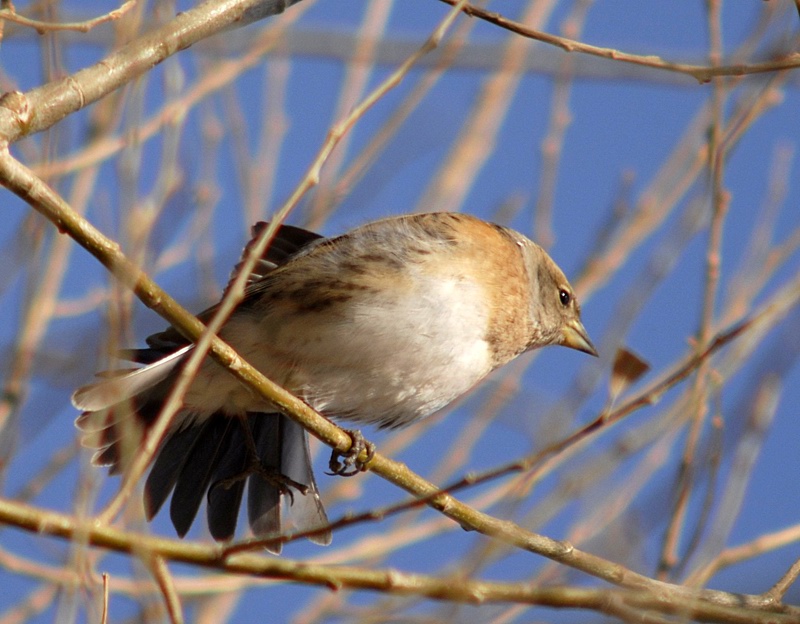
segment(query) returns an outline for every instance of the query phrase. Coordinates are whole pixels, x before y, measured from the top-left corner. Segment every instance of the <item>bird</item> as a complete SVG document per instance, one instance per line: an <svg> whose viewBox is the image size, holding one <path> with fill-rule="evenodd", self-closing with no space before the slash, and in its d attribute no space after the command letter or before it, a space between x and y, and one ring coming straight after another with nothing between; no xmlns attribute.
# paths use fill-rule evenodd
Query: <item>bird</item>
<svg viewBox="0 0 800 624"><path fill-rule="evenodd" d="M598 356L582 322L580 305L565 275L544 249L517 231L463 213L435 212L390 217L363 225L330 239L292 225L281 225L247 279L244 296L217 334L262 373L332 420L391 429L401 428L435 413L477 385L488 374L526 351L557 344ZM258 539L280 536L286 523L318 544L329 544L332 536L311 465L307 431L227 372L222 366L206 355L159 447L144 486L145 517L151 521L171 495L170 517L179 537L186 536L205 498L207 522L211 537L222 542L233 540L246 482L249 528ZM119 355L135 366L98 374L101 380L75 390L71 403L82 412L76 421L83 446L96 450L91 463L109 468L110 474L123 473L135 455L195 346L171 326L147 338L147 348L125 350ZM365 468L354 457L363 447L360 431L353 431L354 447L341 463L335 452L330 461L332 472L349 476ZM233 271L226 293L267 222L253 225L252 238ZM197 315L204 323L213 317L219 303ZM267 549L280 554L279 540Z"/></svg>

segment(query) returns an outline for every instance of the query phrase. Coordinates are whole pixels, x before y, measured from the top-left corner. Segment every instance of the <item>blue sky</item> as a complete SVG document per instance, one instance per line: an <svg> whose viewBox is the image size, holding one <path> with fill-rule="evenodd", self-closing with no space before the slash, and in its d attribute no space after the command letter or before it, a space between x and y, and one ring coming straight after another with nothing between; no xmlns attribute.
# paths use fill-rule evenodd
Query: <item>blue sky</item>
<svg viewBox="0 0 800 624"><path fill-rule="evenodd" d="M508 224L543 242L574 283L584 288L583 320L603 356L598 361L564 349L545 349L501 371L394 456L430 479L441 473L454 441L488 417L481 439L443 483L506 463L563 436L603 411L613 352L624 345L648 361L653 372L630 392L634 394L685 357L700 324L711 208L708 172L701 168L684 190L664 166L669 159L685 169L705 143L708 125L691 126L712 99L712 86L667 71L632 67L532 43L527 50L529 66L509 93L496 132L485 134L485 157L463 184L464 199L455 208ZM87 203L87 219L134 254L133 220L158 212L141 261L166 290L194 312L213 302L243 246L253 214L267 220L296 187L336 119L341 98L359 100L397 67L396 50L420 45L446 13L447 5L432 0L374 3L365 0L303 1L280 19L293 20L283 45L291 55L272 52L139 145L133 140L100 166ZM494 502L486 510L558 539L588 535L578 546L653 575L688 430L677 425L692 378L574 452L517 504ZM797 306L761 339L735 342L711 362L721 382L706 404L723 426L701 428L697 487L690 498L683 547L702 513L706 491L713 491L713 510L742 485L743 502L724 542L732 546L797 523L800 500L794 477L800 469L797 410L800 394ZM469 37L464 58L445 71L355 183L337 190L332 203L319 202L427 75L426 61L364 116L323 172L322 184L304 199L288 220L332 235L381 216L440 209L451 198L431 194L462 134L479 131L468 123L511 35L492 25L461 17L449 35ZM800 103L796 71L774 87L769 104L749 121L727 157L722 181L730 200L723 228L714 332L730 326L798 278L800 256L793 249L741 312L730 299L764 267L765 256L748 254L754 231L771 218L766 244L776 247L796 236L800 222L797 149ZM89 254L73 245L57 295L64 307L100 292L100 305L51 319L39 343L22 405L3 441L14 440L3 494L15 497L75 435L69 393L101 367L106 332L108 275ZM707 63L709 35L703 2L592 2L577 38L585 43L694 64ZM131 137L169 101L179 99L277 23L276 18L216 37L165 62L121 93L114 135ZM366 561L347 549L384 535L400 540L399 526L417 527L416 513L337 532L329 550L301 542L286 547L287 558L332 560L427 573L445 573L460 556L477 557L489 539L452 527ZM0 240L7 273L0 281L1 336L10 355L55 240L53 227L32 215L22 202L5 191ZM108 54L108 26L85 35L63 35L49 51L46 40L17 29L0 47L4 88L30 89L56 74L74 72ZM723 58L730 60L750 38L767 11L776 11L744 61L764 60L796 34L798 17L791 1L722 3ZM330 595L315 588L279 585L253 588L233 608L233 622L289 621ZM321 474L327 453L317 454L318 479L332 517L406 499L403 493L370 474L344 482ZM28 165L82 151L99 114L98 103L12 149ZM629 248L617 241L601 255L606 261L624 248L623 260L592 282L586 265L616 207L636 213L648 198L655 225ZM710 586L753 594L768 589L792 563L797 550L791 545L719 573ZM78 480L95 479L100 501L112 496L119 482L89 468L83 455L58 473L31 502L60 511L74 511ZM549 134L558 68L567 59L576 65L562 117L565 124L555 176L548 179L541 145ZM348 59L366 28L364 15L389 8L378 54L391 60L368 67L361 90ZM551 568L530 554L504 552L481 562L475 577L502 580L538 579ZM56 565L69 555L65 544L5 529L0 538L2 549ZM782 383L773 419L761 437L745 435L755 393L769 371L777 371ZM729 84L721 114L726 122L742 114L775 75L757 75ZM506 607L465 608L397 601L398 612L485 622ZM132 347L165 324L154 313L135 303L127 336ZM0 614L39 586L34 578L2 570L0 577L12 590L0 599ZM547 180L553 181L551 238L534 227L539 192ZM633 499L595 534L582 524L627 491ZM592 621L593 615L532 609L522 617L550 621ZM574 3L556 2L541 28L558 34ZM326 613L381 604L377 595L352 593ZM125 578L132 573L128 559L111 555L94 566ZM49 180L67 199L76 198L82 182L76 174ZM488 2L488 8L519 20L524 1ZM66 2L63 11L92 15L114 4ZM115 594L111 605L122 618L137 612L135 601ZM70 611L64 598L31 620L45 622ZM402 434L364 432L389 453ZM548 579L563 583L591 583L588 577L561 569ZM492 496L494 483L461 494L469 502ZM168 163L178 166L165 199L159 192ZM148 530L172 537L168 518L159 516ZM725 526L725 519L712 512L703 538ZM700 230L688 235L684 220L695 213ZM717 449L720 457L717 477L706 460ZM209 540L201 521L190 536ZM629 324L618 326L633 305L638 311ZM486 408L489 397L503 397L497 410ZM6 383L14 367L9 355L4 364ZM798 590L790 590L786 601L798 603ZM269 196L257 185L269 181Z"/></svg>

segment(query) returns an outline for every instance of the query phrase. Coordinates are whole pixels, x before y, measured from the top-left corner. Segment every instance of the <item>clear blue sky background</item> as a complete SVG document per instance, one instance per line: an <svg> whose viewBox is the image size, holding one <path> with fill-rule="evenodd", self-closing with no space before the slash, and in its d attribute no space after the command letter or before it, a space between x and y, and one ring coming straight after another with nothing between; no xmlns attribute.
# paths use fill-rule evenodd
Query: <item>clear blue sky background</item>
<svg viewBox="0 0 800 624"><path fill-rule="evenodd" d="M597 235L621 195L635 205L699 111L711 99L712 87L675 74L650 69L638 72L614 62L573 55L579 71L569 98L569 117L555 189L551 254L570 277L580 275ZM691 199L709 202L702 175L664 227L642 242L621 270L584 302L584 322L597 343L606 348L598 362L564 349L550 349L537 356L523 378L520 391L489 427L467 468L482 471L537 447L537 433L557 433L535 420L559 402L579 378L608 375L612 350L624 342L661 372L686 352L699 323L708 235L705 230L693 237L622 340L605 343L606 331L637 292L631 289L653 253L679 224L678 216ZM727 542L734 545L799 521L800 493L795 486L800 469L799 436L800 366L796 364L800 317L794 309L720 394L721 415L730 425L723 434L722 479L728 474L754 384L764 370L786 360L782 393L773 422L757 457L743 510ZM417 204L464 124L488 71L458 67L446 73L359 182L345 194L320 231L331 235L379 217L438 207ZM719 316L755 225L761 217L778 151L794 152L786 177L788 188L772 237L778 243L800 228L800 165L796 154L800 132L799 74L795 71L782 90L783 100L760 117L731 153L723 180L732 200L724 229ZM69 393L94 372L103 335L100 314L61 319L52 325L18 424L18 445L4 482L4 495L15 495L74 433ZM551 71L525 73L491 153L472 184L462 210L490 219L502 219L509 204L519 208L510 224L536 239L532 216L542 172L541 144L547 133L554 84ZM709 47L704 2L618 0L591 4L581 42L683 62L705 64ZM284 110L288 124L272 196L264 199L264 219L288 196L310 163L332 123L345 73L339 60L299 53L290 64ZM216 285L223 284L245 241L247 220L227 100L221 95L209 100L221 124L222 139L216 170L220 201L212 220ZM155 253L184 234L196 210L194 191L204 179L199 123L209 111L201 107L191 110L177 156L186 178L156 226ZM10 347L17 332L25 287L25 242L19 240L19 226L30 210L6 191L0 241L6 275L0 278L0 314L11 321L0 325L0 338ZM235 52L271 20L220 37L155 69L143 90L143 117L161 108L165 81L179 63L190 85L209 61ZM422 475L429 475L483 397L500 383L491 380L418 442L397 456ZM769 41L797 32L798 17L790 1L724 3L722 26L726 59L740 48L769 4L784 8L785 25L771 26ZM285 622L318 592L314 588L282 586L254 589L240 603L232 622ZM642 532L653 537L630 567L651 575L664 523L657 513L673 489L676 462L671 460L633 505ZM298 36L321 32L355 36L368 4L365 0L319 0L293 28ZM409 571L436 572L439 563L485 539L454 528L436 539L401 550L385 564ZM387 41L421 44L448 9L434 0L396 1L383 37ZM761 592L774 583L799 553L795 544L716 577L713 586L732 591ZM2 42L0 63L18 89L26 90L44 82L40 39L20 33ZM248 147L255 151L270 90L261 63L235 83ZM114 236L129 198L117 182L119 162L102 167L102 181L86 216L103 231ZM158 274L158 281L188 308L198 311L210 302L192 261ZM73 300L106 283L106 273L85 251L74 250L61 297ZM416 71L356 126L349 155L364 146L417 81ZM1 548L53 560L68 556L65 544L1 529ZM56 510L71 511L79 468L74 462L33 501ZM370 482L362 497L329 509L331 517L403 499L399 492L373 476L360 476ZM562 434L591 419L606 403L605 381L597 384L577 410L557 422ZM162 139L145 142L136 191L149 192L161 168ZM477 23L469 38L490 62L510 36L492 25ZM31 578L0 571L0 613L37 585ZM104 48L87 35L86 43L72 43L62 63L73 72L102 58ZM519 579L531 574L531 556L519 554L481 573L488 579ZM67 154L85 141L87 117L81 112L52 150ZM534 529L560 539L573 516L592 508L589 495L562 516ZM800 259L795 253L759 297L760 302L799 274ZM164 326L161 319L139 305L135 322L136 341ZM530 47L531 62L555 68L564 54L538 43ZM573 3L560 2L546 23L546 31L558 33ZM458 621L486 621L496 607L457 610ZM336 545L382 530L378 524L337 533ZM489 2L487 7L515 19L524 5L523 1ZM91 15L114 6L108 2L65 3L70 10ZM575 621L576 615L536 609L527 615L546 621ZM288 557L314 557L319 547L303 543L286 547ZM129 575L128 560L111 556L97 567ZM635 414L619 427L639 427L664 405ZM528 506L564 484L554 478L536 490ZM164 513L154 521L153 532L171 537L172 530ZM369 79L373 87L397 65L379 64ZM768 77L751 77L735 93L732 101ZM303 225L311 203L305 203L288 221ZM598 440L598 453L623 437L620 432ZM130 602L114 597L117 614L132 614ZM335 485L334 478L318 475L323 492ZM615 558L597 541L583 547ZM384 445L391 436L368 431L367 436ZM118 481L108 480L101 496L113 494ZM34 621L53 621L57 614L51 608ZM372 603L374 595L358 595L352 603ZM765 58L772 50L760 48L749 60ZM800 603L800 590L792 590L786 600ZM424 603L425 613L450 613ZM60 182L59 191L69 195L70 180ZM571 575L561 582L583 582L583 576ZM325 463L323 450L316 465L320 474ZM695 496L690 510L697 512L701 501ZM204 536L202 525L191 535ZM489 509L502 517L503 507Z"/></svg>

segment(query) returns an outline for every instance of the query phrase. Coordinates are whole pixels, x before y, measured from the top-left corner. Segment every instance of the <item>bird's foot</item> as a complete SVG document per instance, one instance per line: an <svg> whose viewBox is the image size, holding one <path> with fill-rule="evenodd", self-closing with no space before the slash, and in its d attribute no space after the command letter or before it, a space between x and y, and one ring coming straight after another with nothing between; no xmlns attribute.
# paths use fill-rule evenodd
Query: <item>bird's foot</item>
<svg viewBox="0 0 800 624"><path fill-rule="evenodd" d="M348 477L353 476L366 470L368 464L374 456L375 452L375 445L365 439L359 430L344 430L351 438L351 447L344 453L337 450L333 450L329 463L329 474L334 475ZM362 461L358 458L363 451L366 452L366 460Z"/></svg>
<svg viewBox="0 0 800 624"><path fill-rule="evenodd" d="M287 495L290 500L290 504L294 504L294 494L293 489L305 496L310 490L309 486L293 480L275 468L265 466L257 459L253 459L245 469L238 473L229 477L216 481L208 492L218 487L228 490L237 483L246 479L251 476L256 476L276 487L281 495Z"/></svg>

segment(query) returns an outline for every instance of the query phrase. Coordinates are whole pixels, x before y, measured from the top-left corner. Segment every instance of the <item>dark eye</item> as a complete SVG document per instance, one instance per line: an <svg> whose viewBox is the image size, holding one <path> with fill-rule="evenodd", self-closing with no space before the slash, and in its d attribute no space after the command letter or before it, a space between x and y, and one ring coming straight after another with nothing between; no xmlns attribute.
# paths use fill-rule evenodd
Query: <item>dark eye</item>
<svg viewBox="0 0 800 624"><path fill-rule="evenodd" d="M559 296L561 304L566 307L570 304L571 300L571 295L566 289L561 289L559 292Z"/></svg>

